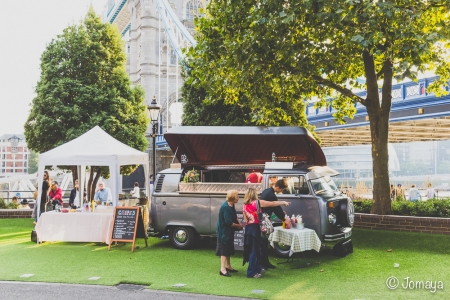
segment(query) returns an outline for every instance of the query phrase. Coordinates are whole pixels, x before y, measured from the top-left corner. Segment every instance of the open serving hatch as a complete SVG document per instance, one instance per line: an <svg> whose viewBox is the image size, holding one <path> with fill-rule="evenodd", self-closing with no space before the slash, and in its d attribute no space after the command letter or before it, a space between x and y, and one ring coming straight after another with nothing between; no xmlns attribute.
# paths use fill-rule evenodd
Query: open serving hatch
<svg viewBox="0 0 450 300"><path fill-rule="evenodd" d="M183 166L202 165L224 165L247 164L263 164L268 161L272 161L273 153L276 161L291 161L295 163L302 162L311 165L326 166L326 159L321 148L309 131L302 127L286 126L282 127L236 126L181 126L170 129L164 136L171 149Z"/></svg>

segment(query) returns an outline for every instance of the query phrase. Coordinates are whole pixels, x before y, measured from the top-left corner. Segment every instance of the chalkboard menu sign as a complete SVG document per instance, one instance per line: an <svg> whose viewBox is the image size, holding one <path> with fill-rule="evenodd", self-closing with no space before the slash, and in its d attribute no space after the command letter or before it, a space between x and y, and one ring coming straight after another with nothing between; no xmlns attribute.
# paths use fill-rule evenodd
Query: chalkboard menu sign
<svg viewBox="0 0 450 300"><path fill-rule="evenodd" d="M134 252L134 248L137 232L139 237L144 237L146 245L147 247L147 238L144 230L142 218L143 217L139 218L140 214L140 209L139 205L134 207L115 207L112 225L111 236L111 241L108 250L110 250L111 244L114 242L132 242L132 252Z"/></svg>
<svg viewBox="0 0 450 300"><path fill-rule="evenodd" d="M239 231L235 231L234 236L234 246L235 250L242 251L244 250L244 243L245 225L243 229ZM237 211L237 216L239 221L244 225L243 214L243 212L241 211Z"/></svg>

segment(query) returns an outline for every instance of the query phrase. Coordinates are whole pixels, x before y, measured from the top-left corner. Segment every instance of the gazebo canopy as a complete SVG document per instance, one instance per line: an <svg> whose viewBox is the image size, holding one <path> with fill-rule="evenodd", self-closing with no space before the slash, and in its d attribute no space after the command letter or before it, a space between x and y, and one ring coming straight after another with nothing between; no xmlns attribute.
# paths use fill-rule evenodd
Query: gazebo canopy
<svg viewBox="0 0 450 300"><path fill-rule="evenodd" d="M125 165L144 165L145 177L148 178L148 154L130 147L115 139L98 126L96 126L84 134L73 140L46 152L39 155L38 185L39 193L38 199L40 199L42 184L43 173L46 165L74 165L79 166L83 169L87 166L108 166L111 174L111 189L114 206L118 204L120 170L120 166ZM84 172L80 172L79 182L84 184ZM146 189L148 196L148 188L146 179ZM81 198L84 193L79 193ZM39 206L41 201L37 201Z"/></svg>

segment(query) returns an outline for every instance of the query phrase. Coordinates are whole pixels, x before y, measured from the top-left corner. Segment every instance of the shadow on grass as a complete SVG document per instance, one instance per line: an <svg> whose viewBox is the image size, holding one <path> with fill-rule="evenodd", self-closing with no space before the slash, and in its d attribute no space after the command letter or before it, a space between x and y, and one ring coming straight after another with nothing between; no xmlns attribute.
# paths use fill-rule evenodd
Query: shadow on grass
<svg viewBox="0 0 450 300"><path fill-rule="evenodd" d="M375 230L358 229L353 232L352 240L354 244L354 248L359 249L382 250L386 251L389 249L394 249L398 251L407 251L426 252L432 254L450 254L450 250L448 246L450 243L450 236L446 235L442 235L404 232Z"/></svg>

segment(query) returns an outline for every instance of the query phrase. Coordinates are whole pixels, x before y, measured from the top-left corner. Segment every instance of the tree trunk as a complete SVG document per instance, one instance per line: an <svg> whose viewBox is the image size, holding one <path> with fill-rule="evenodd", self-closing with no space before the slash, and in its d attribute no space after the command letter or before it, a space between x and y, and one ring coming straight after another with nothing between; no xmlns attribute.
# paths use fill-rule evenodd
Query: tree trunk
<svg viewBox="0 0 450 300"><path fill-rule="evenodd" d="M95 167L97 168L93 168L96 172L95 176L93 180L91 189L92 197L91 199L94 199L95 193L97 187L97 183L100 177L101 173L100 169L102 168L100 167Z"/></svg>
<svg viewBox="0 0 450 300"><path fill-rule="evenodd" d="M93 196L91 196L93 177L94 179L94 167L91 166L89 174L89 177L87 185L87 201L90 202L93 198Z"/></svg>
<svg viewBox="0 0 450 300"><path fill-rule="evenodd" d="M387 116L371 114L369 117L372 142L373 177L373 202L371 210L371 214L378 214L385 215L392 214L392 209L390 195L389 173L388 164L389 159L388 152L388 141L389 119L389 115Z"/></svg>
<svg viewBox="0 0 450 300"><path fill-rule="evenodd" d="M392 88L392 64L388 57L382 67L384 78L382 92L382 101L380 102L378 83L377 72L373 58L369 51L364 51L363 55L366 77L367 91L366 104L367 112L369 117L372 146L373 176L373 201L371 213L384 215L388 214L392 214L392 208L390 196L390 188L388 163L389 161L388 150L389 118L392 100L391 92Z"/></svg>
<svg viewBox="0 0 450 300"><path fill-rule="evenodd" d="M79 180L78 175L78 166L71 166L70 169L72 174L73 184L75 187L75 182L78 178Z"/></svg>

